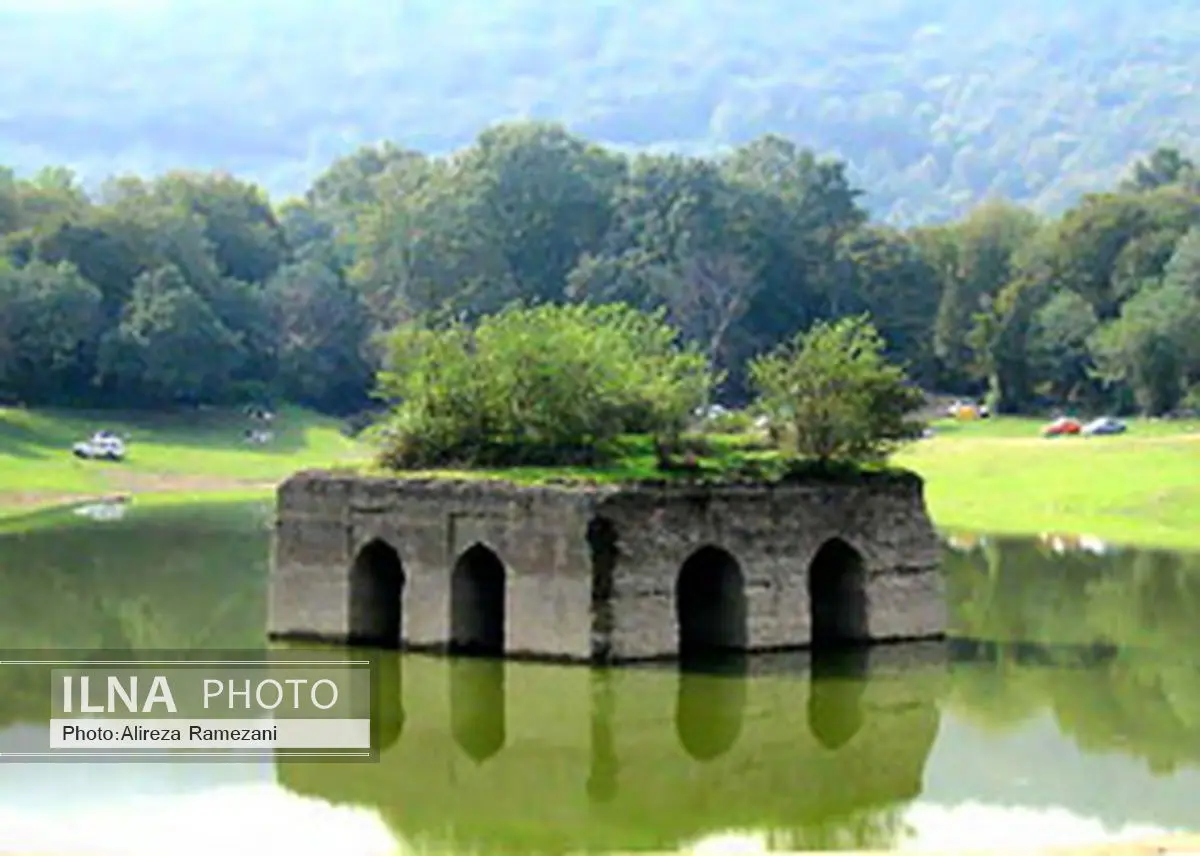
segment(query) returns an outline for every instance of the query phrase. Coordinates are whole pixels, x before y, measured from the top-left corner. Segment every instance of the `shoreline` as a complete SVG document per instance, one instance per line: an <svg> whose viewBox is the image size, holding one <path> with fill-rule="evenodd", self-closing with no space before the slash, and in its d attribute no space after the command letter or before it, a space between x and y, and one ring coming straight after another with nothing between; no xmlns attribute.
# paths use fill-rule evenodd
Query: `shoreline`
<svg viewBox="0 0 1200 856"><path fill-rule="evenodd" d="M933 436L905 446L889 460L887 468L913 471L923 479L925 503L936 528L949 535L1008 537L1086 537L1113 546L1200 552L1200 420L1172 423L1155 420L1129 420L1130 432L1119 436L1043 439L1037 419L1018 416L968 423L936 420ZM129 503L136 506L266 500L284 480L301 471L351 469L371 476L373 465L363 441L345 435L340 422L298 409L281 410L276 442L268 446L247 445L243 436L245 417L239 411L213 415L202 426L176 416L114 415L105 422L136 438L136 453L125 465L87 464L70 459L60 450L70 437L86 433L95 420L86 413L0 410L0 526L10 530L31 516L92 503ZM653 449L638 447L620 465L591 472L575 467L537 467L458 472L443 470L401 473L398 477L500 478L520 482L556 484L579 480L600 485L655 476ZM713 449L745 463L760 460L741 434L714 434ZM775 474L740 470L740 464L730 474L734 481ZM698 475L700 481L720 481L720 468ZM692 481L669 473L664 481Z"/></svg>
<svg viewBox="0 0 1200 856"><path fill-rule="evenodd" d="M0 492L0 530L18 525L23 519L91 505L114 504L138 505L148 500L152 506L187 504L235 503L268 500L283 481L242 481L234 479L205 479L211 486L199 489L190 485L173 487L161 486L119 491L79 493L65 493L26 491ZM972 538L1052 538L1069 540L1091 538L1117 549L1169 550L1189 553L1200 552L1200 539L1187 537L1188 533L1168 531L1161 537L1124 537L1101 525L1047 529L1024 528L1011 526L982 526L940 522L937 513L931 510L934 525L942 536Z"/></svg>
<svg viewBox="0 0 1200 856"><path fill-rule="evenodd" d="M202 502L206 497L244 493L248 495L272 493L281 482L268 481L242 482L234 481L220 483L208 488L194 489L165 487L89 492L15 491L11 493L0 491L0 520L12 516L67 508L87 504L132 502L139 497L156 497L191 498Z"/></svg>
<svg viewBox="0 0 1200 856"><path fill-rule="evenodd" d="M1179 856L1200 854L1200 834L1181 833L1152 838L1082 844L1017 847L985 847L966 849L949 849L945 848L927 849L813 851L770 851L772 856L1019 856L1112 856ZM665 851L660 853L612 854L607 856L686 856L690 851Z"/></svg>
<svg viewBox="0 0 1200 856"><path fill-rule="evenodd" d="M1200 834L1180 833L1152 838L1082 844L1018 847L985 847L965 849L945 849L848 850L832 851L770 851L771 856L1186 856L1200 855ZM612 852L605 856L695 856L695 850L673 850L666 851ZM67 853L40 853L0 850L0 856L93 856L86 851ZM756 856L761 851L738 851L750 856ZM400 856L407 851L396 849L396 856Z"/></svg>
<svg viewBox="0 0 1200 856"><path fill-rule="evenodd" d="M276 486L273 482L230 489L192 492L162 490L113 493L48 494L45 499L30 502L9 504L4 494L0 492L0 534L20 529L23 524L44 516L96 505L145 506L148 499L150 507L160 507L173 505L231 503L269 500ZM0 856L8 855L0 850Z"/></svg>

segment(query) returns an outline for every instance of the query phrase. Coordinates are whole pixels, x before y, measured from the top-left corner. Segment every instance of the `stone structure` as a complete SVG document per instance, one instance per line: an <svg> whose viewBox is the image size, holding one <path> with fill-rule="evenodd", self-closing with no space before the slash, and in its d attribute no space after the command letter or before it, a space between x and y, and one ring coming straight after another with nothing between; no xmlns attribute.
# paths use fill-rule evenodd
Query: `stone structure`
<svg viewBox="0 0 1200 856"><path fill-rule="evenodd" d="M759 651L938 637L946 627L937 539L924 506L922 484L917 477L877 476L849 484L823 483L709 486L522 487L495 481L388 479L319 471L296 474L279 488L268 628L275 638L311 638L393 647L604 663L679 657L726 651Z"/></svg>

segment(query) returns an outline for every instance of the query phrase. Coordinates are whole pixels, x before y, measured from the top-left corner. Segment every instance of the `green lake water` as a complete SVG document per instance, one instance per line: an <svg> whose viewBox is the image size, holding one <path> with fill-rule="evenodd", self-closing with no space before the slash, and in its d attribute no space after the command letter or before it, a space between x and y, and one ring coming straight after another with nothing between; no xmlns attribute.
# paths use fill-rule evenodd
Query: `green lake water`
<svg viewBox="0 0 1200 856"><path fill-rule="evenodd" d="M945 549L952 632L946 643L894 646L813 662L806 653L755 658L713 674L681 673L671 666L610 670L383 655L386 695L376 712L388 745L378 763L128 764L0 764L0 850L196 854L568 853L677 849L719 853L822 848L942 847L1075 842L1200 827L1200 557L1144 551L1114 551L1091 541L963 539ZM94 520L69 512L40 516L0 532L0 650L59 650L268 649L264 638L270 507L255 504L142 510L132 505L121 520ZM24 695L0 698L0 752L46 720Z"/></svg>

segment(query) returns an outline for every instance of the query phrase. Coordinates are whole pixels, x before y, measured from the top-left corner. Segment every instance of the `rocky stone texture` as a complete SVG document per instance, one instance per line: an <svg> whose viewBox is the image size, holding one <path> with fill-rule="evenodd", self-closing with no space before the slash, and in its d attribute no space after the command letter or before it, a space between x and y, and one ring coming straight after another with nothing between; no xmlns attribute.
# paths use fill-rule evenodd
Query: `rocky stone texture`
<svg viewBox="0 0 1200 856"><path fill-rule="evenodd" d="M614 662L736 650L749 651L934 637L944 633L945 619L938 546L917 478L878 477L849 484L822 483L712 486L525 487L493 481L391 479L316 471L297 474L279 488L269 624L271 635L581 661Z"/></svg>

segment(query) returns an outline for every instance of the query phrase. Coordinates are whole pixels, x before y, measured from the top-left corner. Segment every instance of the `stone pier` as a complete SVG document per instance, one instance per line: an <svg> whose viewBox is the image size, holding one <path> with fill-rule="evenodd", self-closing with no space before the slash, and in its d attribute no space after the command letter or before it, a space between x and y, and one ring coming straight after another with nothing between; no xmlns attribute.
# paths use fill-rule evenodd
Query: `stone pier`
<svg viewBox="0 0 1200 856"><path fill-rule="evenodd" d="M307 638L385 647L604 663L931 638L944 633L945 619L938 541L924 505L922 484L915 475L877 475L845 484L818 483L709 486L694 485L525 487L497 481L381 478L318 471L299 473L280 486L271 582L269 631L276 638Z"/></svg>

